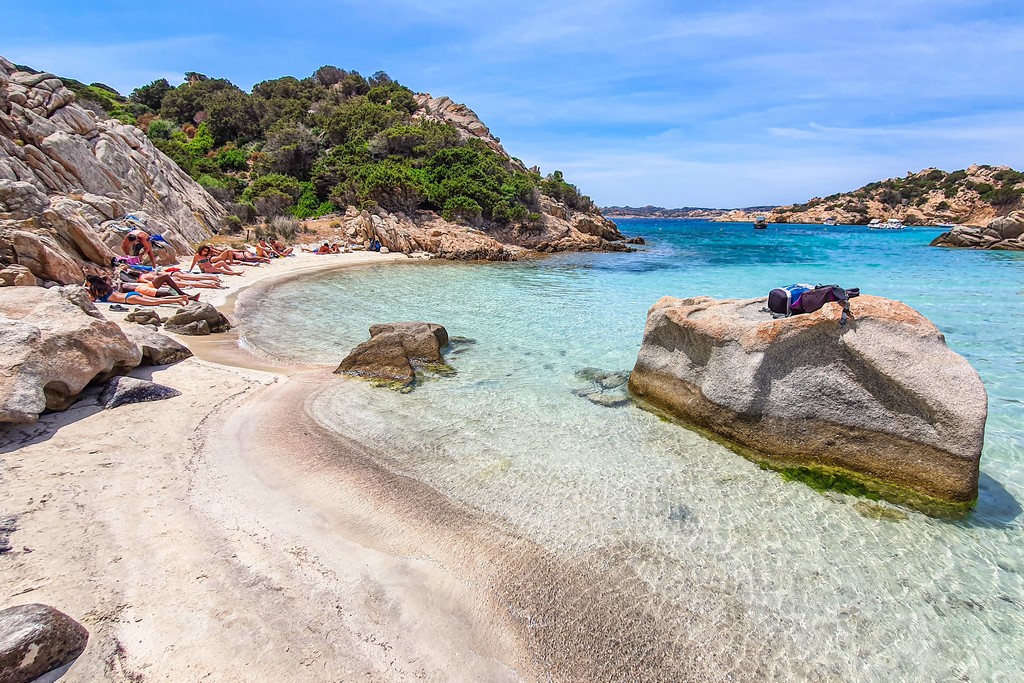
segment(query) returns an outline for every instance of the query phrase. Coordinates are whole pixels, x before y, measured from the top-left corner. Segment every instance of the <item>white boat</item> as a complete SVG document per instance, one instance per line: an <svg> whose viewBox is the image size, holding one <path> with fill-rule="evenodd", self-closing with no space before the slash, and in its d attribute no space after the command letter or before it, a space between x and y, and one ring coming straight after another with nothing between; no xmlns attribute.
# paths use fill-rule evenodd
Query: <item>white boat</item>
<svg viewBox="0 0 1024 683"><path fill-rule="evenodd" d="M957 226L955 223L937 223L934 227L942 228L950 230L956 228Z"/></svg>
<svg viewBox="0 0 1024 683"><path fill-rule="evenodd" d="M901 230L905 227L903 223L900 219L891 218L883 222L879 219L872 219L868 225L869 229Z"/></svg>
<svg viewBox="0 0 1024 683"><path fill-rule="evenodd" d="M754 226L755 229L766 229L768 224L767 220L767 216L762 214L755 215Z"/></svg>
<svg viewBox="0 0 1024 683"><path fill-rule="evenodd" d="M837 219L833 217L828 217L823 220L823 225L828 226L834 226L838 225Z"/></svg>

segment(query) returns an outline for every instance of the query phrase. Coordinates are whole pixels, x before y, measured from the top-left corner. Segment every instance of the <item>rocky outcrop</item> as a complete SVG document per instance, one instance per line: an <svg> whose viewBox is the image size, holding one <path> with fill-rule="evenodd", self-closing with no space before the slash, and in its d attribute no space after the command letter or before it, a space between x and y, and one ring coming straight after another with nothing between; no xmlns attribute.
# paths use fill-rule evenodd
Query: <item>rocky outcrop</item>
<svg viewBox="0 0 1024 683"><path fill-rule="evenodd" d="M122 238L110 227L131 213L146 222L148 231L162 234L170 247L159 254L167 263L190 251L189 244L206 239L226 215L222 207L199 185L151 143L140 129L114 120L99 120L92 112L75 104L75 96L52 74L23 72L0 56L0 258L28 267L36 277L65 284L83 280L82 266L87 263L107 265Z"/></svg>
<svg viewBox="0 0 1024 683"><path fill-rule="evenodd" d="M51 674L47 680L56 680L61 669L70 666L85 649L89 635L86 628L64 613L50 606L39 604L24 604L0 610L0 679L5 683L28 683L39 680L45 675Z"/></svg>
<svg viewBox="0 0 1024 683"><path fill-rule="evenodd" d="M409 391L415 384L418 370L444 375L454 372L441 355L441 350L449 344L447 331L441 325L423 322L406 322L374 325L370 328L371 339L357 346L341 363L335 373L364 378L380 384Z"/></svg>
<svg viewBox="0 0 1024 683"><path fill-rule="evenodd" d="M227 318L213 306L204 302L193 302L184 307L177 309L175 314L166 319L165 330L171 333L190 336L206 335L228 331L231 326Z"/></svg>
<svg viewBox="0 0 1024 683"><path fill-rule="evenodd" d="M402 253L426 252L436 257L457 260L509 261L525 257L532 252L591 251L632 251L614 223L598 215L570 210L563 204L542 196L542 202L552 213L542 213L536 222L516 225L484 225L479 228L448 222L430 212L420 212L411 218L403 214L375 213L350 207L340 222L343 232L351 242L367 246L375 240L390 251Z"/></svg>
<svg viewBox="0 0 1024 683"><path fill-rule="evenodd" d="M942 333L922 315L900 302L864 295L851 300L850 322L840 327L840 305L828 304L818 312L774 320L763 310L765 299L718 301L708 297L685 299L663 298L650 309L641 349L628 386L638 399L687 423L721 437L743 454L775 468L803 468L812 472L842 475L886 497L942 513L968 510L976 499L980 457L987 414L987 396L979 377L969 363L946 346Z"/></svg>
<svg viewBox="0 0 1024 683"><path fill-rule="evenodd" d="M142 379L124 376L119 376L111 379L100 395L100 404L106 409L112 409L123 405L162 400L182 395L180 391L166 386Z"/></svg>
<svg viewBox="0 0 1024 683"><path fill-rule="evenodd" d="M948 232L941 234L931 242L931 246L953 247L979 249L1024 251L1024 211L1014 211L1007 216L994 219L983 228L964 226L957 226Z"/></svg>
<svg viewBox="0 0 1024 683"><path fill-rule="evenodd" d="M38 282L36 278L27 267L19 265L10 265L0 270L0 286L37 286Z"/></svg>
<svg viewBox="0 0 1024 683"><path fill-rule="evenodd" d="M447 97L434 98L427 94L416 94L418 109L414 114L413 119L432 120L448 124L456 129L463 140L474 138L482 140L493 150L511 161L518 170L525 171L525 167L517 160L513 160L500 144L500 140L491 134L489 129L470 108L464 104L456 103Z"/></svg>
<svg viewBox="0 0 1024 683"><path fill-rule="evenodd" d="M33 423L44 409L62 410L71 405L89 382L106 379L138 366L142 353L122 332L115 323L105 320L84 294L82 288L73 286L47 289L36 287L0 288L0 422Z"/></svg>

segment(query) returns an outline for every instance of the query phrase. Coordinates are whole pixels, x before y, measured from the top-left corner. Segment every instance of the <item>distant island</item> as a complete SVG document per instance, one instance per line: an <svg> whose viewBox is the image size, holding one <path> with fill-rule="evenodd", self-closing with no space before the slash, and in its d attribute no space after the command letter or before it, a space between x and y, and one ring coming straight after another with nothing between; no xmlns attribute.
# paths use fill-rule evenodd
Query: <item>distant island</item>
<svg viewBox="0 0 1024 683"><path fill-rule="evenodd" d="M823 198L814 198L805 203L776 209L769 217L769 222L816 223L833 216L839 223L863 224L875 219L897 218L907 225L965 224L984 225L995 218L1007 215L1019 205L1024 188L1024 174L1006 166L973 165L966 169L948 172L935 168L927 168L915 173L908 172L905 177L888 179L870 183L852 192L834 194Z"/></svg>
<svg viewBox="0 0 1024 683"><path fill-rule="evenodd" d="M604 207L603 214L612 217L700 218L726 222L752 222L757 214L765 214L769 223L821 224L828 220L841 224L865 225L873 219L897 218L907 225L940 225L951 224L981 226L1021 208L1021 198L1024 193L1024 173L1005 166L973 165L968 168L951 172L935 168L927 168L900 178L891 178L870 183L854 191L813 198L804 203L784 206L763 206L734 209L685 208L669 209L658 207Z"/></svg>
<svg viewBox="0 0 1024 683"><path fill-rule="evenodd" d="M768 212L776 208L776 205L747 207L736 209L727 209L692 207L685 207L670 209L662 207L648 205L643 207L619 206L602 207L601 211L604 216L615 218L671 218L712 219L735 212L751 213Z"/></svg>

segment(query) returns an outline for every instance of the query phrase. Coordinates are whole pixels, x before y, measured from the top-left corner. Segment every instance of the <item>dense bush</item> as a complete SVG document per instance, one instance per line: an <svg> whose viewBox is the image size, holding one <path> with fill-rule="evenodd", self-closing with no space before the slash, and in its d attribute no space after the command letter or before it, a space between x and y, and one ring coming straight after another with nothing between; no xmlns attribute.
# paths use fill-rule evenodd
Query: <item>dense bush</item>
<svg viewBox="0 0 1024 683"><path fill-rule="evenodd" d="M181 85L173 86L162 78L135 89L128 100L102 84L77 84L78 92L99 110L140 117L139 122L155 145L218 199L239 222L250 222L259 214L266 216L318 217L351 205L411 214L426 208L463 221L527 222L540 208L540 192L545 192L574 209L593 209L593 202L557 172L545 177L526 171L475 138L464 139L454 126L413 115L419 107L414 93L381 70L366 79L357 72L324 65L306 79L287 77L258 82L248 94L227 80L189 71Z"/></svg>

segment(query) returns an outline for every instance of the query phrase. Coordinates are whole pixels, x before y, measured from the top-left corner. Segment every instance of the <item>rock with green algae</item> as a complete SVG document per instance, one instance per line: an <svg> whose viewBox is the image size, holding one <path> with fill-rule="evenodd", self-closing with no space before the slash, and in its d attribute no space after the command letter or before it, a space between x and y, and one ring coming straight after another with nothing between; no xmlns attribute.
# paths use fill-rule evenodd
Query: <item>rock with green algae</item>
<svg viewBox="0 0 1024 683"><path fill-rule="evenodd" d="M449 343L447 331L439 324L423 322L399 322L370 326L370 339L360 344L349 353L336 370L334 374L342 374L366 379L375 384L405 392L410 391L417 381L417 372L443 376L454 374L454 370L444 359L441 352Z"/></svg>
<svg viewBox="0 0 1024 683"><path fill-rule="evenodd" d="M719 301L708 297L685 299L663 298L651 308L640 352L630 380L630 389L641 402L712 435L744 455L775 470L825 473L830 481L848 481L889 500L905 503L932 514L949 515L968 511L976 501L980 457L987 414L987 396L976 370L946 346L942 333L922 315L899 302L867 295L852 300L850 322L841 326L839 304L828 304L818 312L775 320L762 311L765 299Z"/></svg>

